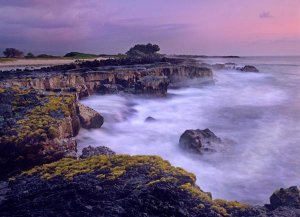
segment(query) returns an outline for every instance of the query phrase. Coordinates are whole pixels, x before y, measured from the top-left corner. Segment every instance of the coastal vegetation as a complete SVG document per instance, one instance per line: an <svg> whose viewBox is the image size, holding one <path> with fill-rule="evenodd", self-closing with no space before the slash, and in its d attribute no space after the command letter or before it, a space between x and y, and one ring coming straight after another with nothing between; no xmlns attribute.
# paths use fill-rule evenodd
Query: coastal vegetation
<svg viewBox="0 0 300 217"><path fill-rule="evenodd" d="M77 59L83 59L96 58L99 56L95 54L90 54L78 52L71 52L64 55L64 57L67 57Z"/></svg>
<svg viewBox="0 0 300 217"><path fill-rule="evenodd" d="M4 56L7 58L20 58L24 56L24 53L21 51L17 49L13 48L6 48L3 52Z"/></svg>

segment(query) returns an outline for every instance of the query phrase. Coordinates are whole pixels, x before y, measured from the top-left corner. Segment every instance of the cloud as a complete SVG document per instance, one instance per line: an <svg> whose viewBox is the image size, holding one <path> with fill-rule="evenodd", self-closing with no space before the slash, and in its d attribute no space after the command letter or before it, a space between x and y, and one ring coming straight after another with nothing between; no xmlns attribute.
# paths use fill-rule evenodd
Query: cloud
<svg viewBox="0 0 300 217"><path fill-rule="evenodd" d="M270 12L263 12L261 13L260 13L259 17L263 19L273 18L273 17Z"/></svg>
<svg viewBox="0 0 300 217"><path fill-rule="evenodd" d="M85 51L104 52L100 50L105 50L111 52L116 52L120 49L125 51L136 42L159 42L162 37L170 38L189 27L183 23L153 20L151 17L127 17L122 15L122 8L116 7L112 9L108 7L108 0L73 0L72 2L68 0L12 0L8 1L0 0L2 6L0 9L0 28L4 34L0 34L0 51L6 47L16 47L25 51L38 52L62 53L71 49Z"/></svg>

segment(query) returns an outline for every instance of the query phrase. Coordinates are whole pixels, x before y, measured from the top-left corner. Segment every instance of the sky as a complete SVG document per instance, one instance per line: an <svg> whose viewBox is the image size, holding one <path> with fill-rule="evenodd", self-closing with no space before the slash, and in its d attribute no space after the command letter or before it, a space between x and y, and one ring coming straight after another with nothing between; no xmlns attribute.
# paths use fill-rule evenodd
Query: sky
<svg viewBox="0 0 300 217"><path fill-rule="evenodd" d="M174 54L234 55L300 55L300 0L153 0L22 0L0 0L0 52L9 47L17 48L26 52L32 52L36 54L45 53L61 55L71 51L76 51L101 54L105 53L112 54L125 52L136 43L157 43L161 48L161 53Z"/></svg>

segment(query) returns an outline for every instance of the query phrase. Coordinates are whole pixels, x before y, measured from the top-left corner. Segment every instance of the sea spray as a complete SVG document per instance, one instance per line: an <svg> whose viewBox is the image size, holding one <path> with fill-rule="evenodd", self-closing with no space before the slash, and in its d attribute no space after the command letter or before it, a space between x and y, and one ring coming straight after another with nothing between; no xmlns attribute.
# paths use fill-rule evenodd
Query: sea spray
<svg viewBox="0 0 300 217"><path fill-rule="evenodd" d="M268 197L274 189L299 184L300 176L300 145L300 102L300 67L294 59L263 58L242 58L238 60L208 60L212 62L237 61L241 64L255 64L259 69L261 73L248 73L233 71L223 71L215 72L215 85L207 85L169 90L167 98L145 98L141 96L111 95L100 96L95 95L81 102L93 108L104 116L105 122L101 129L87 131L82 129L78 137L79 143L79 149L89 145L97 146L104 145L121 154L132 154L159 155L168 160L173 164L196 174L199 186L206 191L212 192L214 197L247 202L254 204L268 202ZM178 146L179 137L187 129L205 129L210 128L216 135L234 143L227 143L225 150L200 155L187 153ZM149 115L157 120L149 123L144 121Z"/></svg>

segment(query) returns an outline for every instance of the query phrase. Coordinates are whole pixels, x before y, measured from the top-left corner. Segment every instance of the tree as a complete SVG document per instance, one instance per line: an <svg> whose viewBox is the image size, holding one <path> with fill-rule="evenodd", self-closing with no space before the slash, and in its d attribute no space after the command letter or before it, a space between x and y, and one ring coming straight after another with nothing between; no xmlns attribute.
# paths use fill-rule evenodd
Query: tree
<svg viewBox="0 0 300 217"><path fill-rule="evenodd" d="M14 48L6 48L4 52L3 53L5 57L10 58L18 58L23 57L23 52Z"/></svg>
<svg viewBox="0 0 300 217"><path fill-rule="evenodd" d="M159 46L154 44L149 43L147 44L138 44L133 47L128 51L125 53L130 57L156 57L160 55L156 52L160 51L160 47Z"/></svg>
<svg viewBox="0 0 300 217"><path fill-rule="evenodd" d="M27 53L28 54L24 57L27 58L34 58L35 57L34 54L33 54L31 52Z"/></svg>

